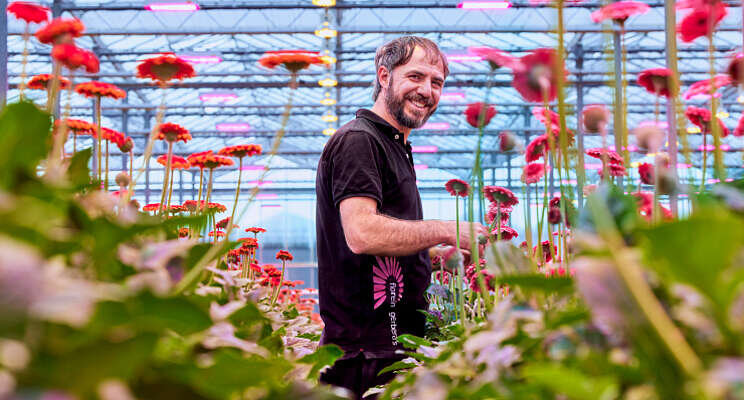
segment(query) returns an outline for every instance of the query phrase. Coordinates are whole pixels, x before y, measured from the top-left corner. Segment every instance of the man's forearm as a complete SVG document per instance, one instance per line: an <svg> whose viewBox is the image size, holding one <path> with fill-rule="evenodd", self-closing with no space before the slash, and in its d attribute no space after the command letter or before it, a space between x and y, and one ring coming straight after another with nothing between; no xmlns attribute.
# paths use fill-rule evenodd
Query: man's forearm
<svg viewBox="0 0 744 400"><path fill-rule="evenodd" d="M361 253L375 255L388 255L393 256L410 255L448 241L448 231L447 226L448 222L436 220L402 220L378 214L362 216L356 236L351 242L356 245L351 249L356 253Z"/></svg>

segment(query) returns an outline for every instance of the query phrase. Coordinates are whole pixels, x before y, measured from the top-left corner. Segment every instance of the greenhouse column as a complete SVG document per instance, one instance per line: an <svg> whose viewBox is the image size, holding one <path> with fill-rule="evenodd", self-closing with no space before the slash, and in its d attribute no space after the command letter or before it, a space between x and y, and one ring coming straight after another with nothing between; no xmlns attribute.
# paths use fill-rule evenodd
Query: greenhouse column
<svg viewBox="0 0 744 400"><path fill-rule="evenodd" d="M679 82L671 84L674 86L672 97L668 98L666 112L668 128L668 152L670 159L670 170L674 181L678 183L678 172L677 167L678 154L676 110L677 95L679 92ZM666 48L667 67L674 72L674 76L678 76L676 33L676 13L674 0L665 0L665 7ZM671 211L674 216L678 216L677 194L673 191L669 197Z"/></svg>
<svg viewBox="0 0 744 400"><path fill-rule="evenodd" d="M614 121L613 132L615 144L615 152L622 153L622 141L625 121L623 121L624 113L623 100L622 52L621 46L622 40L619 28L615 28L613 35L614 59L615 84L614 116ZM623 189L623 176L617 177L617 183L621 190Z"/></svg>
<svg viewBox="0 0 744 400"><path fill-rule="evenodd" d="M8 49L7 45L8 39L8 23L7 13L3 12L0 18L0 37L4 37L0 44L0 106L4 106L7 98L8 84L8 75L7 71L8 59ZM7 8L7 0L0 0L0 6L4 10Z"/></svg>

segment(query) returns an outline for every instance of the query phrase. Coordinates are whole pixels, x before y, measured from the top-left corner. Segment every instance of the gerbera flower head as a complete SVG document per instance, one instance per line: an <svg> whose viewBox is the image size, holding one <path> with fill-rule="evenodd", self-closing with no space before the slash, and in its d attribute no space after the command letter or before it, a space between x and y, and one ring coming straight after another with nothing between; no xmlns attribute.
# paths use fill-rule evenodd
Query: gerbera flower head
<svg viewBox="0 0 744 400"><path fill-rule="evenodd" d="M500 152L507 152L513 150L517 146L518 142L517 138L515 134L509 131L504 131L499 133L498 137L499 147Z"/></svg>
<svg viewBox="0 0 744 400"><path fill-rule="evenodd" d="M607 123L609 118L609 112L605 106L600 104L586 105L581 114L582 118L582 122L587 133L599 133Z"/></svg>
<svg viewBox="0 0 744 400"><path fill-rule="evenodd" d="M6 11L12 14L17 18L23 20L27 23L39 23L49 21L49 8L29 2L21 1L14 1L9 4Z"/></svg>
<svg viewBox="0 0 744 400"><path fill-rule="evenodd" d="M183 205L171 205L169 209L169 212L172 214L188 211L187 210Z"/></svg>
<svg viewBox="0 0 744 400"><path fill-rule="evenodd" d="M115 143L119 142L119 141L123 140L124 136L124 134L120 132L110 128L102 127L101 130L102 139L105 140Z"/></svg>
<svg viewBox="0 0 744 400"><path fill-rule="evenodd" d="M232 159L228 157L211 154L198 157L192 162L192 164L199 166L199 164L203 164L206 169L212 169L224 166L231 166L235 164ZM195 161L198 164L194 164Z"/></svg>
<svg viewBox="0 0 744 400"><path fill-rule="evenodd" d="M549 132L551 132L557 144L560 137L560 117L558 113L543 107L533 107L531 111L534 117L540 121L547 129L549 126ZM570 146L573 142L574 138L573 133L570 129L566 129L568 142Z"/></svg>
<svg viewBox="0 0 744 400"><path fill-rule="evenodd" d="M508 223L510 215L512 211L512 207L507 206L497 207L497 204L492 203L489 208L485 216L486 221L488 224L492 224L499 214L500 209L501 220L501 224L505 224Z"/></svg>
<svg viewBox="0 0 744 400"><path fill-rule="evenodd" d="M502 225L501 227L501 240L509 241L519 236L517 231L510 227ZM498 227L491 231L492 240L496 240L499 231Z"/></svg>
<svg viewBox="0 0 744 400"><path fill-rule="evenodd" d="M214 231L210 231L208 235L210 236L208 237L223 237L226 235L224 231L218 230Z"/></svg>
<svg viewBox="0 0 744 400"><path fill-rule="evenodd" d="M519 203L519 201L515 194L510 190L506 188L498 186L484 186L483 189L484 196L492 203L497 203L504 207L510 207L515 205Z"/></svg>
<svg viewBox="0 0 744 400"><path fill-rule="evenodd" d="M627 174L626 168L621 164L610 164L609 163L608 168L609 175L613 177L626 176ZM604 179L604 173L602 168L598 169L598 175L599 175L601 179Z"/></svg>
<svg viewBox="0 0 744 400"><path fill-rule="evenodd" d="M640 178L641 182L648 185L654 185L654 166L649 163L643 163L638 166L638 171Z"/></svg>
<svg viewBox="0 0 744 400"><path fill-rule="evenodd" d="M647 69L641 72L638 77L637 83L644 88L650 93L668 98L672 95L670 91L674 78L671 70L667 68L653 68L651 69Z"/></svg>
<svg viewBox="0 0 744 400"><path fill-rule="evenodd" d="M259 247L258 241L254 238L248 237L244 238L237 239L239 240L237 241L241 242L241 247L251 249L255 249Z"/></svg>
<svg viewBox="0 0 744 400"><path fill-rule="evenodd" d="M705 2L701 1L693 6L692 12L685 16L677 26L677 31L680 37L683 42L691 42L698 38L712 34L716 27L727 14L727 7L723 2L719 1Z"/></svg>
<svg viewBox="0 0 744 400"><path fill-rule="evenodd" d="M266 229L258 227L251 227L244 230L247 232L254 233L254 234L266 232Z"/></svg>
<svg viewBox="0 0 744 400"><path fill-rule="evenodd" d="M484 110L485 103L481 102L476 102L468 105L464 112L467 121L472 127L477 128L479 127L479 121L481 113L485 112L483 123L483 127L489 124L491 120L497 113L493 106L489 105L485 111Z"/></svg>
<svg viewBox="0 0 744 400"><path fill-rule="evenodd" d="M151 212L152 211L157 211L161 208L161 204L159 203L152 203L144 206L142 208L143 211Z"/></svg>
<svg viewBox="0 0 744 400"><path fill-rule="evenodd" d="M207 212L211 213L224 212L228 209L223 205L219 203L210 202L206 204L206 208Z"/></svg>
<svg viewBox="0 0 744 400"><path fill-rule="evenodd" d="M49 74L40 74L32 77L28 82L26 86L30 89L41 90L47 90L53 79L53 75ZM59 81L60 89L65 89L69 88L71 83L69 79L60 76Z"/></svg>
<svg viewBox="0 0 744 400"><path fill-rule="evenodd" d="M293 260L293 257L290 252L289 252L285 250L280 250L276 255L276 259L278 259L284 261L289 261Z"/></svg>
<svg viewBox="0 0 744 400"><path fill-rule="evenodd" d="M544 175L548 171L549 167L546 164L533 162L528 164L523 168L523 172L521 178L522 181L527 184L537 183Z"/></svg>
<svg viewBox="0 0 744 400"><path fill-rule="evenodd" d="M524 68L519 59L516 58L501 50L489 47L469 47L467 52L479 56L489 62L491 69L495 70L499 68L504 67L511 69L514 71L522 70Z"/></svg>
<svg viewBox="0 0 744 400"><path fill-rule="evenodd" d="M247 156L250 157L256 155L260 155L262 152L262 146L255 144L248 144L246 145L238 145L230 146L220 149L218 153L220 155L232 157L242 158Z"/></svg>
<svg viewBox="0 0 744 400"><path fill-rule="evenodd" d="M215 226L219 229L226 229L230 221L230 217L227 217L217 222ZM235 225L233 225L233 228L239 228L239 226Z"/></svg>
<svg viewBox="0 0 744 400"><path fill-rule="evenodd" d="M660 125L655 122L645 122L636 127L632 132L636 139L638 146L650 152L656 152L661 146L664 141L665 134Z"/></svg>
<svg viewBox="0 0 744 400"><path fill-rule="evenodd" d="M555 206L550 206L549 209L547 216L548 222L552 225L559 224L561 220L561 216L562 216L560 208Z"/></svg>
<svg viewBox="0 0 744 400"><path fill-rule="evenodd" d="M683 96L686 101L698 96L708 98L710 97L711 87L711 79L705 79L694 83L684 92ZM729 85L733 82L731 76L726 74L718 74L713 79L713 84L716 91L722 87ZM721 95L716 93L713 96L718 97Z"/></svg>
<svg viewBox="0 0 744 400"><path fill-rule="evenodd" d="M591 157L602 160L603 155L606 155L608 159L611 164L624 164L624 159L615 151L602 148L590 148L584 152Z"/></svg>
<svg viewBox="0 0 744 400"><path fill-rule="evenodd" d="M733 135L738 137L743 136L744 136L744 114L742 114L735 129L733 133Z"/></svg>
<svg viewBox="0 0 744 400"><path fill-rule="evenodd" d="M188 162L189 161L192 166L196 166L202 169L206 168L204 164L204 156L213 154L213 151L209 150L207 151L194 153L188 156L187 157Z"/></svg>
<svg viewBox="0 0 744 400"><path fill-rule="evenodd" d="M710 125L711 117L711 112L704 108L694 106L690 106L686 109L685 114L689 121L700 128L703 134L710 134L712 133ZM721 137L726 137L729 133L728 129L719 118L716 117L721 131Z"/></svg>
<svg viewBox="0 0 744 400"><path fill-rule="evenodd" d="M182 205L189 211L191 212L195 212L198 208L204 208L205 205L205 201L201 200L198 204L196 200L185 200Z"/></svg>
<svg viewBox="0 0 744 400"><path fill-rule="evenodd" d="M161 56L150 58L142 61L137 67L137 72L136 76L139 78L148 78L162 84L174 79L180 80L196 76L193 66L186 61L172 54L167 54Z"/></svg>
<svg viewBox="0 0 744 400"><path fill-rule="evenodd" d="M75 70L81 67L85 68L86 72L91 73L98 73L100 67L98 58L91 52L80 48L71 43L63 43L54 46L51 53L52 58L66 67L71 70Z"/></svg>
<svg viewBox="0 0 744 400"><path fill-rule="evenodd" d="M173 123L167 122L159 125L158 129L157 140L164 140L168 142L173 142L182 141L185 143L192 139L192 138L188 130L180 125Z"/></svg>
<svg viewBox="0 0 744 400"><path fill-rule="evenodd" d="M553 245L553 246L551 255L551 248L550 241L546 240L541 243L543 259L542 262L548 262L552 260L552 254L556 254L557 254L557 246ZM537 257L538 251L538 246L536 245L533 249L533 255Z"/></svg>
<svg viewBox="0 0 744 400"><path fill-rule="evenodd" d="M127 136L124 136L120 141L116 142L117 146L122 153L126 153L130 152L133 148L134 147L134 143L132 138Z"/></svg>
<svg viewBox="0 0 744 400"><path fill-rule="evenodd" d="M187 159L183 157L175 155L171 155L171 169L189 169L191 165ZM160 165L167 166L167 154L159 156L156 160Z"/></svg>
<svg viewBox="0 0 744 400"><path fill-rule="evenodd" d="M55 127L59 127L63 124L67 125L67 129L71 130L74 134L79 135L90 135L95 137L97 129L96 125L86 121L77 119L65 119L61 120L55 120Z"/></svg>
<svg viewBox="0 0 744 400"><path fill-rule="evenodd" d="M609 4L592 13L591 17L594 23L599 23L605 20L610 19L619 24L623 24L630 16L646 13L650 8L647 4L635 1L619 1Z"/></svg>
<svg viewBox="0 0 744 400"><path fill-rule="evenodd" d="M183 228L179 228L178 233L178 237L180 238L184 238L189 236L190 232L189 228L185 227L181 227Z"/></svg>
<svg viewBox="0 0 744 400"><path fill-rule="evenodd" d="M731 60L727 68L727 74L731 77L732 81L741 86L744 85L744 53L737 53Z"/></svg>
<svg viewBox="0 0 744 400"><path fill-rule="evenodd" d="M554 49L541 48L535 50L519 59L524 66L523 70L514 72L513 86L522 96L527 102L542 102L544 99L543 92L546 92L546 101L553 101L557 96L557 77L561 74L568 75L564 65L559 65L559 59Z"/></svg>
<svg viewBox="0 0 744 400"><path fill-rule="evenodd" d="M300 70L305 69L314 64L322 64L323 61L318 52L303 50L280 50L278 51L268 51L263 54L259 60L259 64L267 68L272 69L276 68L278 65L282 65L291 72L296 72Z"/></svg>
<svg viewBox="0 0 744 400"><path fill-rule="evenodd" d="M526 148L525 154L525 158L527 162L532 162L537 160L546 155L549 147L549 143L547 135L544 134L537 137L530 142Z"/></svg>
<svg viewBox="0 0 744 400"><path fill-rule="evenodd" d="M75 18L71 19L55 18L41 28L35 33L35 37L42 43L47 44L52 44L71 43L74 38L81 36L85 28L83 24L80 20Z"/></svg>
<svg viewBox="0 0 744 400"><path fill-rule="evenodd" d="M90 98L95 97L106 97L114 99L121 99L126 97L126 92L113 84L97 81L90 81L88 82L81 83L75 86L75 92Z"/></svg>
<svg viewBox="0 0 744 400"><path fill-rule="evenodd" d="M469 193L470 188L468 183L462 180L458 179L452 179L445 183L445 188L452 196L456 196L467 197Z"/></svg>

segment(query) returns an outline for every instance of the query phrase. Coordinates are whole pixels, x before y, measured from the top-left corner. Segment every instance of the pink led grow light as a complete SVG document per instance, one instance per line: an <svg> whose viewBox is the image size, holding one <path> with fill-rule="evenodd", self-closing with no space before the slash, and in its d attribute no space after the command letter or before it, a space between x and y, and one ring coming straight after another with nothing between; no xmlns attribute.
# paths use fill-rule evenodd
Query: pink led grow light
<svg viewBox="0 0 744 400"><path fill-rule="evenodd" d="M508 1L463 1L458 4L456 8L467 9L508 9L512 4Z"/></svg>
<svg viewBox="0 0 744 400"><path fill-rule="evenodd" d="M433 146L428 145L424 146L412 146L412 152L415 153L436 153L438 150L438 146Z"/></svg>
<svg viewBox="0 0 744 400"><path fill-rule="evenodd" d="M166 11L187 12L191 12L199 10L199 5L195 3L187 2L185 3L152 3L145 6L145 9L152 11Z"/></svg>
<svg viewBox="0 0 744 400"><path fill-rule="evenodd" d="M217 130L223 132L245 132L251 129L250 125L247 123L219 123L215 125Z"/></svg>
<svg viewBox="0 0 744 400"><path fill-rule="evenodd" d="M190 63L197 64L213 64L222 62L222 57L215 55L198 55L191 54L187 55L178 55L178 57Z"/></svg>
<svg viewBox="0 0 744 400"><path fill-rule="evenodd" d="M427 122L419 129L436 130L446 130L450 128L450 124L447 122Z"/></svg>
<svg viewBox="0 0 744 400"><path fill-rule="evenodd" d="M204 102L224 102L236 99L238 98L237 94L232 93L211 92L213 93L204 93L199 95L200 100Z"/></svg>

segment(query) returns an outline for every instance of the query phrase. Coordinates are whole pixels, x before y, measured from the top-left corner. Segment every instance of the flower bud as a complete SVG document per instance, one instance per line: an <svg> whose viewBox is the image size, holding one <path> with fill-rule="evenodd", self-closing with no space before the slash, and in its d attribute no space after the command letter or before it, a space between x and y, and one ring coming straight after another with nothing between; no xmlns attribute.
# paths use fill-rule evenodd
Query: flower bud
<svg viewBox="0 0 744 400"><path fill-rule="evenodd" d="M511 131L505 131L500 133L498 137L499 143L499 147L500 151L505 152L513 150L517 144L517 138Z"/></svg>
<svg viewBox="0 0 744 400"><path fill-rule="evenodd" d="M644 123L639 126L632 132L636 139L636 142L639 147L649 152L656 152L660 149L664 139L664 132L657 124L652 122L653 123Z"/></svg>
<svg viewBox="0 0 744 400"><path fill-rule="evenodd" d="M116 175L115 181L118 186L123 187L128 186L130 183L130 178L127 173L123 172L120 172L120 173Z"/></svg>
<svg viewBox="0 0 744 400"><path fill-rule="evenodd" d="M585 131L589 133L599 133L607 123L609 118L609 112L604 105L587 105L582 112L582 119Z"/></svg>

